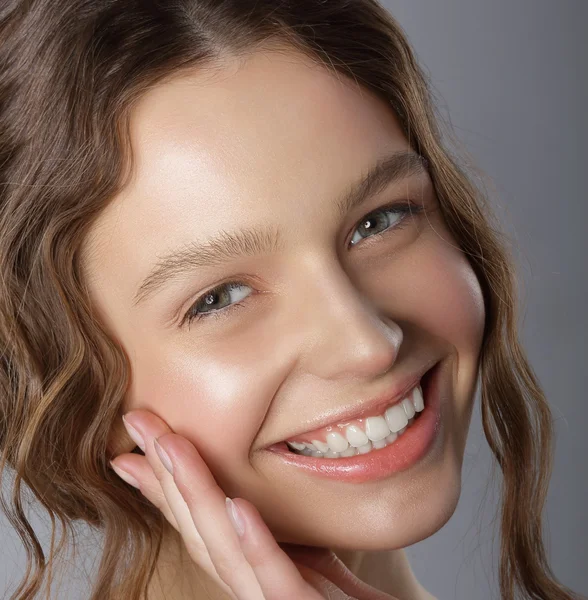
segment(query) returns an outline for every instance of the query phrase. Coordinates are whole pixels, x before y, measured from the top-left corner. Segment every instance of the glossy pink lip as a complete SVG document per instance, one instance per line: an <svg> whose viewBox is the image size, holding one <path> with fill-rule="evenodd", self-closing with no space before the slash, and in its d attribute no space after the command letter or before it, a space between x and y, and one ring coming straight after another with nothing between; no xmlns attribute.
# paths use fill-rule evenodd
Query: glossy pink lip
<svg viewBox="0 0 588 600"><path fill-rule="evenodd" d="M353 405L338 411L334 417L332 413L321 415L305 422L303 428L276 443L268 445L265 449L273 448L281 445L287 440L295 440L297 436L302 436L328 426L335 426L339 423L344 423L350 420L364 418L381 414L389 406L400 402L412 388L416 386L425 373L431 369L439 359L435 358L428 361L417 373L413 373L395 382L393 386L384 393L359 405Z"/></svg>
<svg viewBox="0 0 588 600"><path fill-rule="evenodd" d="M381 449L371 451L370 453L341 458L327 459L301 455L291 452L284 442L270 446L267 450L277 455L289 465L295 466L320 477L355 483L381 480L394 473L408 469L425 456L433 444L441 427L441 404L440 375L443 370L441 360L431 371L423 388L425 407L413 424L393 443Z"/></svg>

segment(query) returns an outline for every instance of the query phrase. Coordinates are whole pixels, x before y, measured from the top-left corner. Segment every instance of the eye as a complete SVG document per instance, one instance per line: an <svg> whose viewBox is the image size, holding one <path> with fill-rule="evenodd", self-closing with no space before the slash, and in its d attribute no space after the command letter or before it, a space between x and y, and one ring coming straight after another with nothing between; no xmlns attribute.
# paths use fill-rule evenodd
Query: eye
<svg viewBox="0 0 588 600"><path fill-rule="evenodd" d="M234 281L221 284L200 296L187 312L181 322L180 326L181 328L187 320L188 324L195 319L212 318L217 318L225 315L228 311L241 305L243 298L247 296L240 293L233 295L239 300L225 303L224 300L230 300L232 296L232 292L241 288L251 288L241 282Z"/></svg>
<svg viewBox="0 0 588 600"><path fill-rule="evenodd" d="M195 320L226 317L233 309L243 306L248 295L238 291L245 288L253 289L241 281L230 281L221 284L201 295L188 310L180 323L180 327ZM417 214L423 210L422 206L417 205L406 201L402 201L383 206L363 217L356 225L354 229L373 235L360 235L359 239L353 236L348 247L353 247L366 237L376 238L401 228L407 223L409 216Z"/></svg>
<svg viewBox="0 0 588 600"><path fill-rule="evenodd" d="M353 236L350 242L349 246L354 246L365 237L369 237L376 238L391 229L396 230L401 228L407 223L407 215L412 214L416 214L422 211L422 207L408 202L394 203L381 207L374 211L364 216L356 226L358 232L376 233L368 236L360 235L361 237Z"/></svg>

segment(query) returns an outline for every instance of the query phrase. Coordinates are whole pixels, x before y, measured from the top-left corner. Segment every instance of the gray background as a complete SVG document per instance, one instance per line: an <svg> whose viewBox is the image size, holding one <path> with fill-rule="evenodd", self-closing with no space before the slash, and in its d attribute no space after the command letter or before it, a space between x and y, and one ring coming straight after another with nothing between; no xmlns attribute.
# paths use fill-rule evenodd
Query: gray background
<svg viewBox="0 0 588 600"><path fill-rule="evenodd" d="M441 111L474 161L491 178L489 191L504 230L511 236L521 284L521 334L527 353L551 404L555 419L556 443L554 471L545 513L548 549L554 573L563 583L588 596L588 523L585 515L588 504L587 367L588 320L584 314L588 298L586 279L588 203L584 180L588 159L585 142L588 137L588 27L588 2L581 0L384 0L384 4L404 27L421 63L430 75ZM435 535L407 549L412 566L421 582L441 600L498 598L497 569L498 528L492 524L498 486L490 486L485 503L484 494L491 471L491 458L482 432L477 402L464 462L463 490L457 510L445 527ZM0 516L0 591L6 599L23 570L24 553L17 538ZM73 559L60 598L87 599L85 578L93 576L99 539L89 536L82 546L88 555Z"/></svg>

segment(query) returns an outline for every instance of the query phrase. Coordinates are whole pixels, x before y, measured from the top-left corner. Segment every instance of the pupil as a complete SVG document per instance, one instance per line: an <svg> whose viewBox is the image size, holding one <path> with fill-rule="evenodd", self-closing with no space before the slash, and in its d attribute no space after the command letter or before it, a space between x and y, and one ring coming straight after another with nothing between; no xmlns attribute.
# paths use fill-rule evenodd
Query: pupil
<svg viewBox="0 0 588 600"><path fill-rule="evenodd" d="M377 218L371 217L373 218L366 219L363 224L363 229L366 231L373 231L375 228L377 231ZM381 214L383 213L379 213L377 214Z"/></svg>

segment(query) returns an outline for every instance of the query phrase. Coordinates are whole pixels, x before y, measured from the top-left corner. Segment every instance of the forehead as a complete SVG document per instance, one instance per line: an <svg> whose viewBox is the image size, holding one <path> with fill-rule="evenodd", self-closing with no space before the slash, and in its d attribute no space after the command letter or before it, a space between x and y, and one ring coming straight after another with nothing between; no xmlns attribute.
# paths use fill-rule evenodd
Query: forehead
<svg viewBox="0 0 588 600"><path fill-rule="evenodd" d="M239 192L232 197L279 186L282 181L289 187L293 184L287 177L314 166L319 171L325 166L334 177L348 173L348 164L342 164L347 157L354 162L361 151L368 152L381 141L393 137L405 148L400 130L391 109L380 99L355 82L331 73L297 54L267 53L258 52L210 72L201 70L180 76L150 91L135 108L131 121L132 151L137 160L136 180L130 190L134 197L150 197L169 184L160 175L171 172L185 184L198 183L198 189L192 190L193 199L206 197L209 183L213 197L219 185L232 186Z"/></svg>
<svg viewBox="0 0 588 600"><path fill-rule="evenodd" d="M128 305L136 285L162 253L225 229L267 224L268 217L280 225L289 225L292 207L300 211L329 209L336 197L386 150L407 150L407 143L391 109L384 101L352 81L332 73L297 54L259 52L210 70L195 70L176 77L148 91L134 107L131 116L131 144L134 161L134 175L129 185L102 213L88 239L89 258L86 262L90 277L118 290Z"/></svg>

